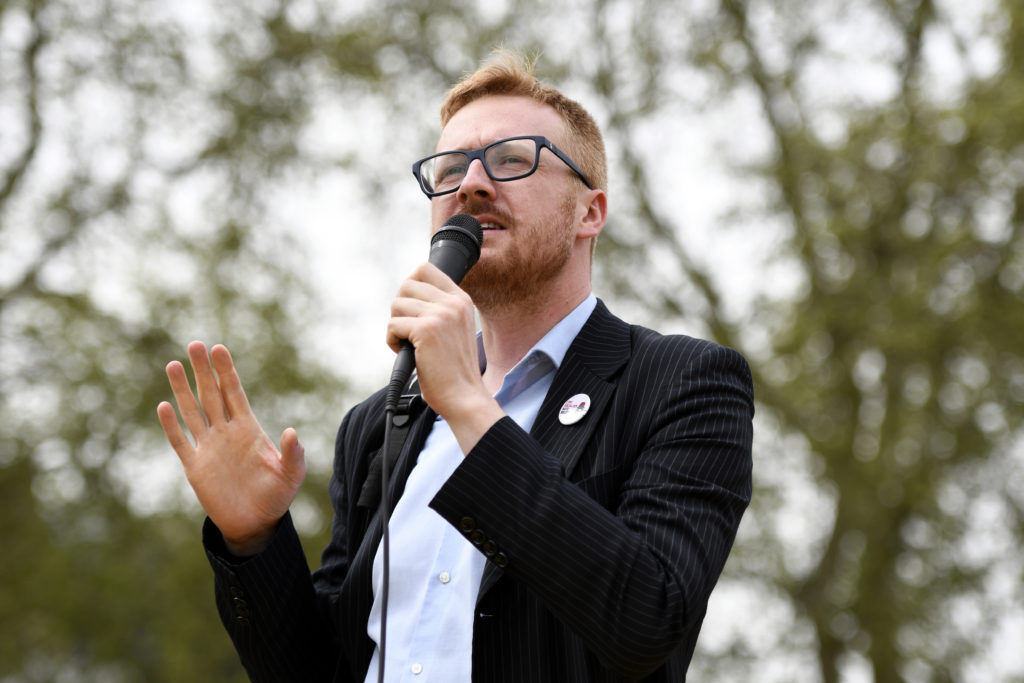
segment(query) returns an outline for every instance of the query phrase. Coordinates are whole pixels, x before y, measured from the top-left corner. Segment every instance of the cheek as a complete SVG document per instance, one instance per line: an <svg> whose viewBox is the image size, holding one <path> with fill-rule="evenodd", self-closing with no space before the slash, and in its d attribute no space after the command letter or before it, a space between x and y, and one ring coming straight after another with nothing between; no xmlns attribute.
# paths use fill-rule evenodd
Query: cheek
<svg viewBox="0 0 1024 683"><path fill-rule="evenodd" d="M433 235L443 224L446 219L452 215L453 210L449 205L448 199L450 195L442 196L431 200L431 235Z"/></svg>

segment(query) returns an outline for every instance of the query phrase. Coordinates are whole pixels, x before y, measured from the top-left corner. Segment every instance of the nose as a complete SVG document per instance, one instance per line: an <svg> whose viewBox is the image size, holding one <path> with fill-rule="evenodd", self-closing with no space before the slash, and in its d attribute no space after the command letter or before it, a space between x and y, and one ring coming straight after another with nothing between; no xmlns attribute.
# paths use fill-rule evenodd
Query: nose
<svg viewBox="0 0 1024 683"><path fill-rule="evenodd" d="M475 159L470 164L459 188L457 194L459 201L464 202L472 197L490 199L494 199L494 182L488 175L481 160Z"/></svg>

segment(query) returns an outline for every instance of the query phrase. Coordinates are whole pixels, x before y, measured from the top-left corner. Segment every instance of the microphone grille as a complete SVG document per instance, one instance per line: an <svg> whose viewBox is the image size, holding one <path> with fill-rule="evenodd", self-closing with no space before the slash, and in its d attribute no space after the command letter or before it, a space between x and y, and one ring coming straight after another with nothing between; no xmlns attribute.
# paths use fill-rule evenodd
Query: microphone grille
<svg viewBox="0 0 1024 683"><path fill-rule="evenodd" d="M466 246L478 259L483 237L482 226L475 218L466 214L456 214L449 218L446 222L431 239L431 243L435 244L442 240L451 240Z"/></svg>

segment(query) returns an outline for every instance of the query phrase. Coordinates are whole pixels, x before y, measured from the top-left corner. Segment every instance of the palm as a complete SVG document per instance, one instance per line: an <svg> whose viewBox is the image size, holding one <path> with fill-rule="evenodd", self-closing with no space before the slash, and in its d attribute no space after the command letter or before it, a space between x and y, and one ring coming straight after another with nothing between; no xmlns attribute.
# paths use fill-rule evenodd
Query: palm
<svg viewBox="0 0 1024 683"><path fill-rule="evenodd" d="M255 418L226 348L219 346L212 349L213 366L203 344L194 341L189 347L189 355L195 374L198 400L189 387L183 366L175 361L168 365L167 372L182 419L195 440L194 446L179 424L172 405L165 402L158 407L158 415L169 441L183 463L186 475L202 506L232 547L257 549L288 509L305 475L304 458L294 430L289 429L282 435L281 450L277 449Z"/></svg>

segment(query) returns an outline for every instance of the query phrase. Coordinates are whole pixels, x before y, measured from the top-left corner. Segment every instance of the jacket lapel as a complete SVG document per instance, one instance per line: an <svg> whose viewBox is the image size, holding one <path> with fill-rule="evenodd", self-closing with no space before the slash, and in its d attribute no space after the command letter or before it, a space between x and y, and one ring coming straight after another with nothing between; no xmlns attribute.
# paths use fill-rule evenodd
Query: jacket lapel
<svg viewBox="0 0 1024 683"><path fill-rule="evenodd" d="M615 391L617 374L632 354L629 325L611 314L601 300L569 348L556 374L535 420L531 434L548 452L562 460L565 476L571 478L582 451L590 439ZM563 425L559 419L559 412L566 401L578 394L587 394L591 406L581 420L572 425ZM477 603L502 575L503 571L489 561L485 567Z"/></svg>
<svg viewBox="0 0 1024 683"><path fill-rule="evenodd" d="M384 530L378 505L361 539L355 539L358 548L352 560L342 591L362 593L359 598L338 601L343 604L359 605L363 608L351 612L352 633L358 634L358 640L353 645L358 649L349 651L353 661L353 670L366 672L373 649L373 643L366 634L366 626L373 601L372 590L372 566ZM407 481L433 425L436 414L431 408L425 408L408 433L393 472L389 473L389 484L390 508L392 509L404 490Z"/></svg>
<svg viewBox="0 0 1024 683"><path fill-rule="evenodd" d="M437 414L427 406L420 414L407 434L393 471L389 472L388 488L390 501L390 510L393 510L396 503L404 491L405 485L435 420ZM359 544L360 548L372 547L370 562L377 549L382 533L379 502L379 496L373 514ZM365 553L359 552L355 558L361 557ZM353 568L358 562L357 558L353 562Z"/></svg>
<svg viewBox="0 0 1024 683"><path fill-rule="evenodd" d="M616 374L629 358L631 351L628 325L611 314L601 301L568 350L538 413L531 433L547 451L562 461L565 475L571 478L579 457L601 419L608 402L614 393ZM560 423L559 414L566 401L579 394L585 394L589 399L589 409L577 423L568 425Z"/></svg>

